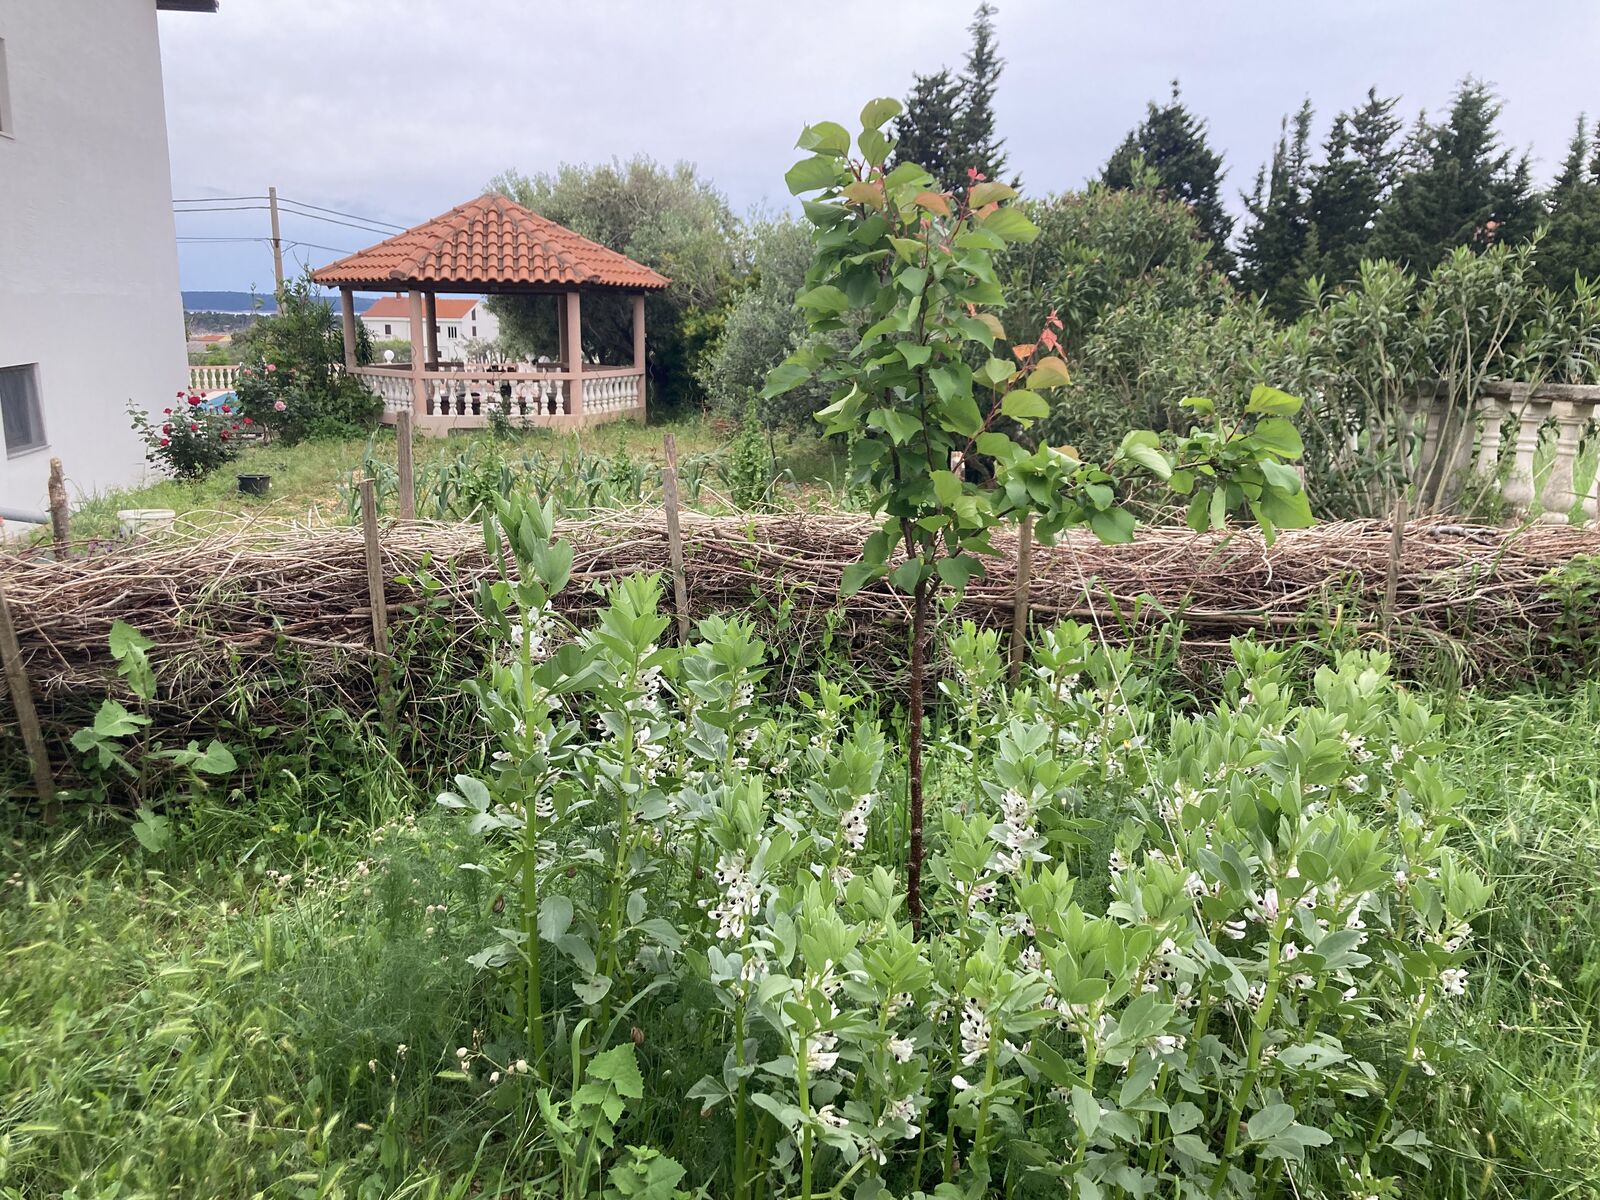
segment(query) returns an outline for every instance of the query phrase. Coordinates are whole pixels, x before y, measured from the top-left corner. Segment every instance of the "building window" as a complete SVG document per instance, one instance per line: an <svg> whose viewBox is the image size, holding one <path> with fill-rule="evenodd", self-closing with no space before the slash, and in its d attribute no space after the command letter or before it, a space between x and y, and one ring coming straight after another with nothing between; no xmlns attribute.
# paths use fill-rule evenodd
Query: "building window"
<svg viewBox="0 0 1600 1200"><path fill-rule="evenodd" d="M14 135L10 102L5 39L0 37L0 135L9 136Z"/></svg>
<svg viewBox="0 0 1600 1200"><path fill-rule="evenodd" d="M475 338L477 337L477 326L474 324L471 328L471 336Z"/></svg>
<svg viewBox="0 0 1600 1200"><path fill-rule="evenodd" d="M383 328L384 328L384 336L392 336L392 325L386 323Z"/></svg>
<svg viewBox="0 0 1600 1200"><path fill-rule="evenodd" d="M37 363L18 366L0 368L0 418L8 457L14 457L44 448L47 444L40 405L37 370Z"/></svg>
<svg viewBox="0 0 1600 1200"><path fill-rule="evenodd" d="M459 339L459 328L456 326L448 326L446 332L447 339Z"/></svg>

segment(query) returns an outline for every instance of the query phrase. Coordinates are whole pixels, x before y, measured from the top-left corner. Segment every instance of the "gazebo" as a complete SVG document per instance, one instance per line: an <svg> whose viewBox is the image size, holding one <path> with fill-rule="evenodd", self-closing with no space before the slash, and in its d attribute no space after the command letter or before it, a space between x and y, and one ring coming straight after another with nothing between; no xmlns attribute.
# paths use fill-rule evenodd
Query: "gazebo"
<svg viewBox="0 0 1600 1200"><path fill-rule="evenodd" d="M313 272L316 282L337 287L341 293L345 371L362 380L383 399L387 424L402 410L412 411L417 432L442 436L452 429L488 427L496 407L514 422L545 426L574 427L645 414L645 294L668 287L670 280L617 252L589 240L497 194L488 194ZM439 361L436 296L449 293L549 295L556 308L559 360L515 363L460 363ZM355 290L409 293L410 363L356 364ZM587 363L582 350L582 298L586 293L632 296L632 365Z"/></svg>

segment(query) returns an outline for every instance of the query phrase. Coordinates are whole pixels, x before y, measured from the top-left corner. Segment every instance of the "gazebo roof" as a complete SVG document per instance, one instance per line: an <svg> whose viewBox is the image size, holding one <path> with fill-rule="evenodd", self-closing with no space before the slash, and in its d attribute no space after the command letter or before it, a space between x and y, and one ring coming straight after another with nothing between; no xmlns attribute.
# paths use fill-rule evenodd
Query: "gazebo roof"
<svg viewBox="0 0 1600 1200"><path fill-rule="evenodd" d="M664 289L671 281L645 266L542 217L500 194L486 194L435 218L317 270L312 277L322 284L389 290L408 283L424 290L552 290L591 286L639 291Z"/></svg>

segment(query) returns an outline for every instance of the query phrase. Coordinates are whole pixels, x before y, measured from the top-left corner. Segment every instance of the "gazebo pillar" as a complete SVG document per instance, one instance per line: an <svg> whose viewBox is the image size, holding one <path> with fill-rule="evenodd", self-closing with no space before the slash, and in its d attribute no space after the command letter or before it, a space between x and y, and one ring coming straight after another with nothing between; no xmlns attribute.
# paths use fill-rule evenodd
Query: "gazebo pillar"
<svg viewBox="0 0 1600 1200"><path fill-rule="evenodd" d="M641 421L645 418L646 400L645 361L646 357L645 324L645 296L641 292L632 297L633 365L638 374L637 407Z"/></svg>
<svg viewBox="0 0 1600 1200"><path fill-rule="evenodd" d="M425 321L425 364L430 368L439 361L438 344L438 321L436 295L432 291L424 293Z"/></svg>
<svg viewBox="0 0 1600 1200"><path fill-rule="evenodd" d="M568 414L574 418L581 418L583 411L583 361L581 331L581 304L579 291L575 289L565 292L563 299L563 317L561 324L562 355L568 376Z"/></svg>
<svg viewBox="0 0 1600 1200"><path fill-rule="evenodd" d="M357 365L357 346L358 342L353 297L353 289L349 287L340 287L344 364L346 371L354 371Z"/></svg>
<svg viewBox="0 0 1600 1200"><path fill-rule="evenodd" d="M422 293L413 289L409 294L409 325L411 348L411 370L414 416L419 423L426 417L427 397L426 382L423 376L426 354L424 336L425 307Z"/></svg>

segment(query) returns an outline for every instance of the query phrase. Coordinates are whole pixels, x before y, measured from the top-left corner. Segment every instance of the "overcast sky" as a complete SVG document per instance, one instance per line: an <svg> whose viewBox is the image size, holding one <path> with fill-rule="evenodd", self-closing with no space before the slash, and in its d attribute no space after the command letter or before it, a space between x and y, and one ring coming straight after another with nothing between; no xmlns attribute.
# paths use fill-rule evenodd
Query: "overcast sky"
<svg viewBox="0 0 1600 1200"><path fill-rule="evenodd" d="M801 125L822 118L852 124L866 98L906 93L914 71L961 65L973 2L955 0L222 0L219 15L164 13L160 16L174 197L252 196L275 184L285 198L403 225L417 223L479 194L493 174L647 154L663 162L690 160L741 210L791 204L782 181ZM1359 101L1369 85L1400 96L1407 123L1421 107L1436 112L1468 73L1494 83L1505 104L1501 127L1510 145L1531 148L1540 180L1560 165L1578 111L1600 112L1594 67L1600 47L1600 5L1593 0L1212 0L1206 4L1170 0L999 0L998 38L1007 63L997 101L1000 132L1029 193L1081 185L1175 76L1226 157L1231 204L1270 152L1282 115L1309 97L1318 110L1318 140L1333 112ZM271 254L264 242L181 242L181 277L185 289L271 289ZM283 230L294 256L318 265L378 239L360 230L290 217ZM268 229L265 211L179 215L180 238L262 237Z"/></svg>

